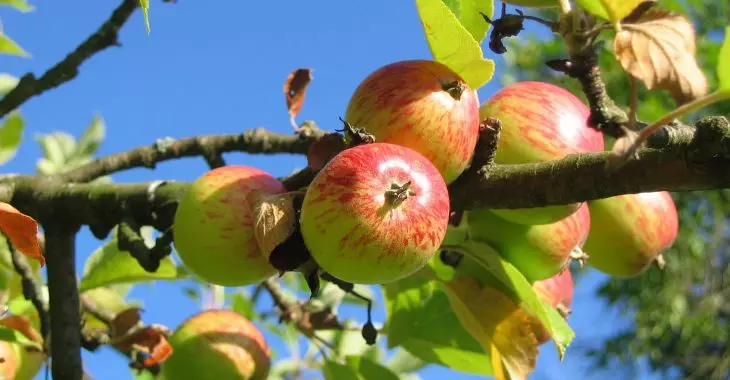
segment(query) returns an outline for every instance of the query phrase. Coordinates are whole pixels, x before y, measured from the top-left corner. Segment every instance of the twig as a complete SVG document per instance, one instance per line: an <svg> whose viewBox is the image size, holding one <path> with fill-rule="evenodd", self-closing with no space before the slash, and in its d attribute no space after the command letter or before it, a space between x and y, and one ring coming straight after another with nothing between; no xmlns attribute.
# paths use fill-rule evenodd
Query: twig
<svg viewBox="0 0 730 380"><path fill-rule="evenodd" d="M19 81L16 87L3 97L0 101L0 119L32 97L58 86L76 77L80 66L93 55L111 46L118 45L118 32L138 6L138 0L124 0L113 12L108 20L98 29L62 60L48 70L38 79L31 73L25 74Z"/></svg>
<svg viewBox="0 0 730 380"><path fill-rule="evenodd" d="M84 374L81 355L81 344L80 303L76 276L75 243L76 229L58 225L45 225L47 267L50 308L52 375L54 379L81 379Z"/></svg>
<svg viewBox="0 0 730 380"><path fill-rule="evenodd" d="M31 301L38 313L40 324L40 328L44 343L44 351L48 354L48 348L47 344L50 331L50 323L48 307L43 301L42 297L43 291L41 286L34 278L32 269L24 256L16 250L12 244L8 241L8 247L10 251L12 263L15 270L21 277L22 289L25 299Z"/></svg>
<svg viewBox="0 0 730 380"><path fill-rule="evenodd" d="M119 224L117 232L118 246L120 250L129 252L137 261L144 270L148 272L153 273L157 271L162 260L172 252L170 245L173 241L171 228L167 230L157 238L155 244L152 248L148 248L144 240L141 236L139 226L132 221L128 220L124 220Z"/></svg>
<svg viewBox="0 0 730 380"><path fill-rule="evenodd" d="M106 156L95 160L59 176L64 180L72 182L86 182L96 178L125 170L138 167L154 168L158 162L185 157L203 156L211 167L218 167L222 161L221 154L228 152L245 152L251 154L264 154L289 153L306 154L309 145L323 134L313 132L307 135L290 135L275 133L259 127L239 134L215 135L199 136L175 140L169 139L161 139L152 145Z"/></svg>

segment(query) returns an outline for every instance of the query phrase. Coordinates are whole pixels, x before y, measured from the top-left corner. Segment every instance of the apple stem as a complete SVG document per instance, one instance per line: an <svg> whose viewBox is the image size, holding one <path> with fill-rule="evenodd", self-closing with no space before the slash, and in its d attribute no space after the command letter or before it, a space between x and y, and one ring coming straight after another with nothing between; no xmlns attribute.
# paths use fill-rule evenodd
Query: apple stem
<svg viewBox="0 0 730 380"><path fill-rule="evenodd" d="M466 89L464 83L458 80L447 82L442 83L442 89L445 91L456 100L460 100L462 95Z"/></svg>
<svg viewBox="0 0 730 380"><path fill-rule="evenodd" d="M582 268L586 265L586 261L589 259L589 255L585 252L579 247L575 247L571 252L569 257L573 260L577 261L580 267Z"/></svg>
<svg viewBox="0 0 730 380"><path fill-rule="evenodd" d="M410 196L416 195L415 191L410 189L411 181L409 181L402 185L399 185L395 183L392 183L390 189L386 190L385 195L386 202L392 207L397 207L401 204Z"/></svg>

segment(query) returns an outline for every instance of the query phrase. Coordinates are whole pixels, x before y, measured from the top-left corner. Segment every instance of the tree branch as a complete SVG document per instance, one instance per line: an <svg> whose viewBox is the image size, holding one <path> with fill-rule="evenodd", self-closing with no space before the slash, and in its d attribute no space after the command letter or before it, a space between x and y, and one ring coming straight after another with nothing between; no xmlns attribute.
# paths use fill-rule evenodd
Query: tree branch
<svg viewBox="0 0 730 380"><path fill-rule="evenodd" d="M81 350L80 300L76 280L75 243L76 229L71 228L67 225L45 225L47 269L50 307L52 375L54 379L82 379L84 375L82 363Z"/></svg>
<svg viewBox="0 0 730 380"><path fill-rule="evenodd" d="M20 275L21 279L22 289L25 299L31 301L38 313L40 324L41 335L44 343L43 351L48 352L48 346L47 346L50 330L50 323L48 307L44 302L42 298L43 290L40 284L34 280L33 271L24 255L18 252L11 243L7 242L10 251L12 263L15 271Z"/></svg>
<svg viewBox="0 0 730 380"><path fill-rule="evenodd" d="M287 153L306 154L309 145L323 134L318 131L308 134L290 135L275 133L261 128L257 128L240 134L216 135L211 135L172 140L162 139L151 145L100 158L60 176L63 180L74 182L86 182L105 175L136 167L154 168L158 162L184 157L203 156L211 167L217 166L221 163L220 154L233 151L246 152L252 154L264 154Z"/></svg>
<svg viewBox="0 0 730 380"><path fill-rule="evenodd" d="M58 86L78 76L78 70L82 63L97 53L113 45L118 45L118 32L138 6L138 0L124 0L113 12L108 20L97 30L61 61L47 71L38 79L31 73L26 74L21 78L16 87L0 99L0 119L32 97Z"/></svg>

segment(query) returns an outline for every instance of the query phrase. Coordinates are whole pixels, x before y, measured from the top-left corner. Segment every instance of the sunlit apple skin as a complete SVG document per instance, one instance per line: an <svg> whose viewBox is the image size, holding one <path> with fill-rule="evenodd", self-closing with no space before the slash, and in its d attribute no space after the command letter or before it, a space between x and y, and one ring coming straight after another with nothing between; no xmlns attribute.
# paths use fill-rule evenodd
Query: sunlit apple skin
<svg viewBox="0 0 730 380"><path fill-rule="evenodd" d="M219 380L266 379L270 370L270 350L262 334L254 324L240 314L229 310L219 309L209 309L194 315L186 320L176 329L169 339L174 352L161 365L163 375L165 379L214 379Z"/></svg>
<svg viewBox="0 0 730 380"><path fill-rule="evenodd" d="M537 281L533 283L533 288L539 297L551 307L556 308L567 318L570 312L574 291L574 285L571 272L568 268L547 279ZM540 344L547 342L550 338L549 334L542 324L536 318L532 317L533 330Z"/></svg>
<svg viewBox="0 0 730 380"><path fill-rule="evenodd" d="M590 110L579 98L561 87L548 83L533 81L523 81L506 86L485 101L480 108L480 118L492 117L500 120L502 127L494 162L505 164L533 163L559 159L571 154L594 151L601 151L605 148L602 134L588 125ZM581 203L522 209L496 209L492 211L511 222L523 224L547 224L560 220L576 211ZM552 186L546 182L543 186Z"/></svg>
<svg viewBox="0 0 730 380"><path fill-rule="evenodd" d="M348 149L335 156L316 176L309 187L303 201L300 217L301 230L306 245L315 261L328 273L344 281L365 284L383 284L406 277L424 266L435 254L445 235L449 217L449 199L446 184L436 168L418 152L402 146L383 143L372 143ZM393 184L400 186L410 181L412 192L401 204L391 205L386 194Z"/></svg>
<svg viewBox="0 0 730 380"><path fill-rule="evenodd" d="M366 77L355 90L348 104L345 120L357 127L364 129L375 137L376 141L406 146L424 155L439 170L447 184L456 179L470 163L477 141L479 130L479 103L477 92L470 88L459 75L441 63L428 60L408 60L389 64L378 69ZM450 83L458 83L462 90L447 91L443 88Z"/></svg>
<svg viewBox="0 0 730 380"><path fill-rule="evenodd" d="M645 270L656 258L661 253L673 244L678 234L679 224L676 206L668 191L621 195L592 201L588 203L591 211L592 227L584 248L589 257L588 263L600 271L613 276L622 277L636 276Z"/></svg>
<svg viewBox="0 0 730 380"><path fill-rule="evenodd" d="M247 197L252 191L257 190L270 194L282 193L286 190L280 182L269 174L256 168L240 165L230 165L208 171L193 182L180 202L175 215L173 229L175 247L184 265L203 280L223 286L240 286L255 283L276 273L275 269L269 264L268 257L260 251L254 232L251 201Z"/></svg>
<svg viewBox="0 0 730 380"><path fill-rule="evenodd" d="M566 218L550 224L534 225L523 225L509 222L505 220L486 209L473 210L467 213L469 232L469 238L490 244L497 251L508 261L516 267L531 281L543 280L553 276L564 269L570 263L572 251L582 248L591 228L591 219L588 204L582 203L578 210Z"/></svg>
<svg viewBox="0 0 730 380"><path fill-rule="evenodd" d="M20 365L20 356L15 344L5 341L0 341L0 362L0 378L5 379L14 379Z"/></svg>

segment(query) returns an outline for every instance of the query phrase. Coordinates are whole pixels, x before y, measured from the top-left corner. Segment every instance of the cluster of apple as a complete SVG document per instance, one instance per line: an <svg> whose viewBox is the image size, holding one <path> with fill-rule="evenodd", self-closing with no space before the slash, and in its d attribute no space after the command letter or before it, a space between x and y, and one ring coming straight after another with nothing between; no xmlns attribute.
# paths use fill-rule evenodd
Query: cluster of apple
<svg viewBox="0 0 730 380"><path fill-rule="evenodd" d="M321 270L343 281L364 284L384 284L407 277L425 266L437 254L450 226L450 201L447 187L472 164L482 119L495 118L501 122L501 133L494 162L501 164L530 163L558 159L570 154L604 150L603 134L588 126L589 110L578 98L558 86L539 82L520 82L505 87L480 106L477 94L450 68L431 60L410 60L385 65L365 78L352 95L345 116L345 121L373 138L337 152L322 166L295 208L273 207L274 222L297 216L294 225L306 249ZM526 209L472 210L466 214L470 238L486 242L523 273L552 307L569 307L572 296L572 280L566 268L572 259L580 257L599 270L614 276L637 275L674 241L678 227L676 209L668 192L623 195L589 202ZM270 262L272 244L263 244L255 210L262 199L286 199L284 185L268 173L249 166L231 165L212 170L195 180L179 204L174 223L174 241L177 252L188 269L207 282L227 286L243 286L261 281L279 272ZM261 367L268 368L268 355L258 355ZM177 348L170 362L187 355ZM202 355L200 347L188 357Z"/></svg>

